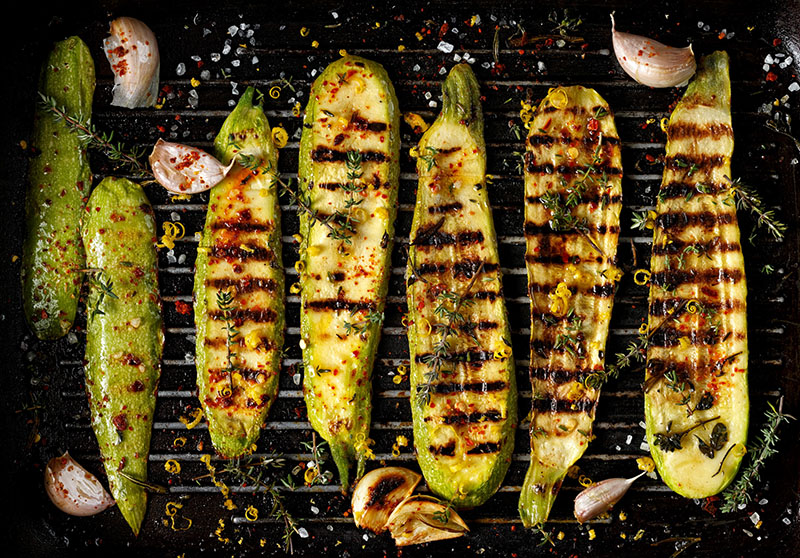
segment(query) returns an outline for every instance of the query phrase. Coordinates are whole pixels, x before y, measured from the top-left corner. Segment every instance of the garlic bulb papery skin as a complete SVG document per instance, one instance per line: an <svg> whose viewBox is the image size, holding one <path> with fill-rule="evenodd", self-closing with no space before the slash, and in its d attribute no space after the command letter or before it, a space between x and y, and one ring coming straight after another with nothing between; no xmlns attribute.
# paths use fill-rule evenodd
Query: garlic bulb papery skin
<svg viewBox="0 0 800 558"><path fill-rule="evenodd" d="M612 13L612 40L615 54L618 61L626 73L635 80L644 85L656 88L667 88L686 84L695 73L697 65L691 45L683 48L670 47L647 37L616 31Z"/></svg>
<svg viewBox="0 0 800 558"><path fill-rule="evenodd" d="M80 465L66 451L62 456L51 459L45 469L45 489L50 499L61 511L74 516L92 516L116 504L114 500L95 476Z"/></svg>
<svg viewBox="0 0 800 558"><path fill-rule="evenodd" d="M149 157L149 162L155 178L162 186L171 192L178 194L195 194L208 190L225 178L236 160L225 166L211 155L197 148L159 139Z"/></svg>
<svg viewBox="0 0 800 558"><path fill-rule="evenodd" d="M618 478L607 479L591 485L576 496L574 503L574 514L579 523L583 523L600 515L610 510L625 494L633 483L644 474L644 472L630 479Z"/></svg>
<svg viewBox="0 0 800 558"><path fill-rule="evenodd" d="M115 75L111 105L129 108L151 107L155 105L159 89L160 57L156 37L147 25L139 20L128 17L120 17L110 23L110 36L105 39L103 43L105 54Z"/></svg>

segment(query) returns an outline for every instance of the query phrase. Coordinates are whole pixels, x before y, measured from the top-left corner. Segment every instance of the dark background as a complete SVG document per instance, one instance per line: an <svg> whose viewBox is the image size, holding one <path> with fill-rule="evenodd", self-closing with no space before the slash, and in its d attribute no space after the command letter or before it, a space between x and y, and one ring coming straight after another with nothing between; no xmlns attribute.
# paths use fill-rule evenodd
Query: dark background
<svg viewBox="0 0 800 558"><path fill-rule="evenodd" d="M191 272L169 272L175 265L160 254L167 337L162 384L153 443L152 481L172 486L173 494L152 497L141 535L135 540L116 509L92 518L72 518L59 513L45 497L41 480L45 462L67 449L103 478L83 396L81 320L76 327L77 341L35 342L22 318L18 274L24 215L26 156L18 142L29 137L39 67L52 42L77 33L91 46L97 72L94 123L128 144L147 148L174 128L180 142L206 147L229 110L230 80L267 90L282 71L307 97L312 71L335 59L340 48L379 60L395 81L402 111L417 111L431 121L438 108L427 107L426 91L438 97L442 67L450 69L455 53L471 52L483 91L490 173L497 177L491 193L500 241L506 293L510 299L524 296L523 244L513 238L521 235L522 184L514 153L524 147L512 132L521 99L537 102L554 83L580 83L595 87L615 111L623 147L625 208L620 253L621 266L631 271L635 244L639 267L646 267L648 245L628 228L631 209L651 206L659 182L664 136L658 125L682 90L652 90L633 84L602 49L611 49L609 11L616 10L618 29L642 33L675 45L692 43L698 56L720 47L731 53L735 142L734 173L759 190L790 227L783 243L763 238L746 249L751 357L751 439L762 425L765 405L785 395L785 410L798 416L797 167L790 162L800 155L790 140L767 129L758 107L788 93L791 109L775 108L796 115L800 92L786 93L800 62L797 2L536 2L348 3L164 2L29 3L17 6L2 37L7 57L4 64L1 186L8 203L2 219L2 296L0 341L5 363L0 402L2 425L3 546L11 556L111 556L280 555L281 526L268 519L268 506L260 496L237 492L238 512L224 510L220 494L205 480L193 481L204 472L196 456L211 451L205 430L173 428L179 416L194 406L193 366L175 364L193 348L181 328L191 327L191 317L176 312L175 301L190 301ZM461 539L403 550L409 556L452 554L586 556L672 556L683 550L685 556L794 556L800 537L798 526L798 427L796 421L783 429L779 455L768 463L750 506L735 514L708 513L702 504L673 495L657 480L641 479L609 518L580 527L572 518L571 501L580 488L575 480L566 481L547 529L566 536L554 546L540 545L540 534L522 529L515 506L527 463L515 457L501 492L480 509L463 513L473 532ZM160 42L162 83L177 93L160 111L130 111L109 107L112 76L100 49L110 19L123 14L140 18L153 28ZM607 386L598 406L596 439L578 465L593 479L634 475L642 437L641 371L632 371ZM395 555L397 551L388 535L364 539L346 514L350 503L334 491L299 491L286 496L287 506L311 537L294 537L296 555ZM394 275L384 336L375 372L374 451L389 463L417 467L407 447L396 461L390 452L397 433L411 437L406 380L397 387L389 374L407 352L399 321L404 308L402 278ZM302 402L288 368L281 381L282 396L272 410L257 453L286 455L290 463L309 458L301 443L310 439ZM617 297L608 354L622 350L644 315L646 290L635 286L627 273ZM229 24L261 24L254 35L259 65L250 65L248 53L227 79L220 72L225 63L210 64L209 53L221 50ZM519 22L531 35L552 33L551 11L583 19L575 33L583 42L525 47L521 54L507 44ZM415 182L407 148L418 138L404 125L403 178L395 266L403 269L402 238L408 234ZM526 361L527 304L509 300L516 360ZM163 524L165 502L180 499L194 524L188 532L173 532ZM278 100L264 100L272 124L283 124L292 138L300 121L288 114L288 88ZM767 53L784 52L798 60L768 82L761 67ZM175 452L173 438L187 436L181 475L171 478L163 469L164 456ZM198 108L188 106L189 79L200 75L190 56L200 54L212 78L198 86ZM172 219L173 205L160 187L147 187L159 221ZM203 208L177 209L190 237L202 224ZM530 388L525 367L518 364L521 417L530 409ZM491 61L495 27L500 27L502 69L482 69L481 62ZM296 138L281 153L281 172L296 173ZM259 523L239 525L234 520L251 501L261 510ZM116 170L98 153L91 160L97 179ZM529 435L524 427L517 434L515 456L524 456ZM194 244L186 241L175 250L187 256L183 268L192 268ZM444 23L446 40L456 46L451 55L435 50ZM285 210L284 235L296 233L296 214ZM287 336L288 359L298 358L297 335ZM288 326L297 326L297 303L289 303ZM751 217L741 214L743 239L753 229ZM284 258L289 270L297 253L288 241ZM226 545L213 533L224 518ZM779 271L769 277L759 270L768 263ZM477 13L483 21L472 29L466 22ZM757 530L750 518L755 511L763 522ZM188 66L185 76L174 70L181 61ZM418 42L415 32L431 30ZM719 39L721 29L736 36Z"/></svg>

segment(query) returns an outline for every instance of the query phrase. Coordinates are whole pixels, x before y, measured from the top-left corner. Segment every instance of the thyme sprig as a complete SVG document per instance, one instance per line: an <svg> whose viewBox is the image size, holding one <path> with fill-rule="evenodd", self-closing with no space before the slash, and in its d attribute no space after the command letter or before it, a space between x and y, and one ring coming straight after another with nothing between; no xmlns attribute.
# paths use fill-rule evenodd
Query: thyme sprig
<svg viewBox="0 0 800 558"><path fill-rule="evenodd" d="M682 449L682 440L685 435L706 424L720 419L719 415L711 418L699 421L695 424L683 430L672 433L669 432L672 423L668 424L668 429L666 433L656 433L654 436L654 442L657 447L666 452L671 452Z"/></svg>
<svg viewBox="0 0 800 558"><path fill-rule="evenodd" d="M384 316L383 312L371 311L367 313L363 319L353 322L345 321L344 324L345 331L347 335L354 334L358 334L360 335L364 333L373 325L382 323ZM351 312L351 316L354 316L355 312Z"/></svg>
<svg viewBox="0 0 800 558"><path fill-rule="evenodd" d="M724 202L728 204L734 203L737 209L746 210L756 218L755 226L749 238L752 243L755 239L760 229L765 229L775 240L782 240L787 229L787 225L779 220L774 209L767 209L763 200L755 189L742 183L740 179L731 180L728 176L724 177L729 183L729 196Z"/></svg>
<svg viewBox="0 0 800 558"><path fill-rule="evenodd" d="M39 92L40 99L39 107L50 115L56 121L63 122L76 133L81 141L105 154L111 160L117 162L140 178L153 181L153 175L142 160L145 155L144 148L128 147L114 140L113 131L109 133L98 131L89 117L79 114L70 114L65 107L59 106L55 98Z"/></svg>
<svg viewBox="0 0 800 558"><path fill-rule="evenodd" d="M765 415L765 423L761 430L759 435L748 452L752 457L748 464L740 473L737 479L722 493L723 503L719 509L724 513L728 513L748 504L753 498L752 492L756 484L760 479L764 464L767 459L777 453L777 445L780 440L778 432L781 425L795 419L793 416L783 413L783 397L781 397L776 407L769 403Z"/></svg>
<svg viewBox="0 0 800 558"><path fill-rule="evenodd" d="M94 268L81 270L87 273L89 286L90 285L98 290L98 294L91 309L89 318L90 322L94 320L95 316L100 315L105 315L105 313L101 308L106 296L115 299L119 299L113 288L113 282L109 279L104 279L106 270Z"/></svg>
<svg viewBox="0 0 800 558"><path fill-rule="evenodd" d="M468 296L482 271L485 263L481 263L480 267L476 270L469 283L461 294L445 290L437 295L437 305L433 312L436 316L444 318L443 322L435 323L431 330L439 335L438 341L434 344L432 352L422 357L422 363L430 368L424 374L425 383L417 388L417 399L420 404L429 404L433 383L438 379L447 360L451 358L449 338L457 333L468 322L461 310L466 305L470 305L473 301ZM448 302L453 309L447 307Z"/></svg>
<svg viewBox="0 0 800 558"><path fill-rule="evenodd" d="M236 363L237 354L234 349L234 345L239 337L239 332L235 325L232 315L237 306L234 295L232 291L228 291L218 290L216 296L217 306L222 313L225 324L226 336L226 349L227 353L226 358L227 363L224 371L228 373L229 389L233 394L233 372L239 369Z"/></svg>

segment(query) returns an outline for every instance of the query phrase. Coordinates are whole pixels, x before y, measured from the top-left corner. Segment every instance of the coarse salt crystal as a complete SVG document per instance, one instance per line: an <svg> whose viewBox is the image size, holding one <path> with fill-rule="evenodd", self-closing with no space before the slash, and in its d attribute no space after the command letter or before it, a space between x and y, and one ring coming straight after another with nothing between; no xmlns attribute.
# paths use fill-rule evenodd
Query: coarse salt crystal
<svg viewBox="0 0 800 558"><path fill-rule="evenodd" d="M419 64L415 64L412 68L412 71L417 72L421 69L420 65Z"/></svg>
<svg viewBox="0 0 800 558"><path fill-rule="evenodd" d="M220 61L221 57L221 54L219 53L213 52L210 54L210 58L212 62L216 62Z"/></svg>
<svg viewBox="0 0 800 558"><path fill-rule="evenodd" d="M767 54L764 60L764 63L767 64L773 64L774 62L774 60L771 54Z"/></svg>
<svg viewBox="0 0 800 558"><path fill-rule="evenodd" d="M769 71L770 67L770 65L769 64L765 64L762 66L762 70L766 72Z"/></svg>
<svg viewBox="0 0 800 558"><path fill-rule="evenodd" d="M460 62L462 59L462 58L458 53L454 54L453 60L456 62Z"/></svg>
<svg viewBox="0 0 800 558"><path fill-rule="evenodd" d="M238 33L239 29L237 26L233 25L229 27L227 31L231 36L235 36Z"/></svg>
<svg viewBox="0 0 800 558"><path fill-rule="evenodd" d="M546 66L544 62L542 61L538 61L537 63L537 67L540 72L544 72L546 70Z"/></svg>
<svg viewBox="0 0 800 558"><path fill-rule="evenodd" d="M758 504L762 506L767 504L768 503L768 499L764 498L760 499L762 500L759 500Z"/></svg>
<svg viewBox="0 0 800 558"><path fill-rule="evenodd" d="M231 65L234 67L239 67L240 63L241 62L237 59L235 59L231 61Z"/></svg>
<svg viewBox="0 0 800 558"><path fill-rule="evenodd" d="M432 96L431 92L428 91L424 93L425 100L426 99L430 99Z"/></svg>
<svg viewBox="0 0 800 558"><path fill-rule="evenodd" d="M598 50L598 52L599 55L606 56L610 55L610 50L608 49L602 49Z"/></svg>
<svg viewBox="0 0 800 558"><path fill-rule="evenodd" d="M364 533L362 537L364 541L368 541L369 539L369 537L367 533Z"/></svg>
<svg viewBox="0 0 800 558"><path fill-rule="evenodd" d="M698 21L697 26L698 28L702 29L704 24L702 21Z"/></svg>
<svg viewBox="0 0 800 558"><path fill-rule="evenodd" d="M251 63L254 65L258 64L259 60L257 56L253 56L251 60Z"/></svg>
<svg viewBox="0 0 800 558"><path fill-rule="evenodd" d="M299 385L301 381L301 375L300 373L296 373L292 378L295 384L295 385Z"/></svg>
<svg viewBox="0 0 800 558"><path fill-rule="evenodd" d="M432 108L438 107L437 106L438 102L434 100L430 100L428 106Z"/></svg>
<svg viewBox="0 0 800 558"><path fill-rule="evenodd" d="M178 264L182 264L185 263L186 259L186 254L181 254L178 258L177 262Z"/></svg>
<svg viewBox="0 0 800 558"><path fill-rule="evenodd" d="M566 42L564 40L560 39L556 41L556 46L560 48L563 48L566 44Z"/></svg>
<svg viewBox="0 0 800 558"><path fill-rule="evenodd" d="M640 421L639 424L640 427L644 429L646 429L646 423L644 421Z"/></svg>
<svg viewBox="0 0 800 558"><path fill-rule="evenodd" d="M297 534L302 538L307 538L309 537L309 533L308 532L304 527L300 527L297 531Z"/></svg>
<svg viewBox="0 0 800 558"><path fill-rule="evenodd" d="M318 514L319 512L319 508L315 506L311 506L310 509L313 514Z"/></svg>
<svg viewBox="0 0 800 558"><path fill-rule="evenodd" d="M203 28L203 37L207 36L207 35L211 34L211 30L207 28Z"/></svg>
<svg viewBox="0 0 800 558"><path fill-rule="evenodd" d="M749 536L752 537L754 536L753 533L746 529L743 529L741 530Z"/></svg>
<svg viewBox="0 0 800 558"><path fill-rule="evenodd" d="M785 59L786 64L788 65L792 63L793 59L791 56L790 56Z"/></svg>
<svg viewBox="0 0 800 558"><path fill-rule="evenodd" d="M441 40L437 47L437 49L445 53L450 53L453 51L454 47L452 44Z"/></svg>
<svg viewBox="0 0 800 558"><path fill-rule="evenodd" d="M186 68L185 64L181 62L177 65L176 69L176 73L178 76L182 76L185 74Z"/></svg>
<svg viewBox="0 0 800 558"><path fill-rule="evenodd" d="M222 54L225 55L229 54L231 50L231 48L230 44L225 44L222 50Z"/></svg>
<svg viewBox="0 0 800 558"><path fill-rule="evenodd" d="M447 69L445 67L441 67L443 68L440 68L439 73L441 75L445 75L443 74L447 73Z"/></svg>
<svg viewBox="0 0 800 558"><path fill-rule="evenodd" d="M784 517L782 521L784 524L788 525L792 522L791 521L788 517Z"/></svg>
<svg viewBox="0 0 800 558"><path fill-rule="evenodd" d="M756 512L754 512L754 513L750 515L750 519L753 524L756 525L760 520L760 515Z"/></svg>
<svg viewBox="0 0 800 558"><path fill-rule="evenodd" d="M643 441L640 445L640 449L643 451L649 451L650 449L649 445L648 443Z"/></svg>
<svg viewBox="0 0 800 558"><path fill-rule="evenodd" d="M625 440L626 445L630 445L632 441L632 435L628 435L626 438L626 442Z"/></svg>
<svg viewBox="0 0 800 558"><path fill-rule="evenodd" d="M331 12L331 15L334 19L338 19L338 13L334 11L335 12Z"/></svg>

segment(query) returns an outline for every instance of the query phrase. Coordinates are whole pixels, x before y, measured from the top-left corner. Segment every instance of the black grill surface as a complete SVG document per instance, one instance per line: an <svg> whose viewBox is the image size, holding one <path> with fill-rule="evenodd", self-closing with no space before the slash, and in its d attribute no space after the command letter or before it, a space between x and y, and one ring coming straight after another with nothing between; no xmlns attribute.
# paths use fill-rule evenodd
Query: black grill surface
<svg viewBox="0 0 800 558"><path fill-rule="evenodd" d="M42 471L48 459L66 450L104 479L88 414L82 366L85 314L68 337L56 342L37 342L22 319L18 275L24 213L26 156L19 143L30 134L38 68L52 41L78 33L92 49L98 78L93 121L97 129L147 153L159 137L208 149L223 120L248 84L260 88L271 125L285 127L291 139L279 155L284 178L296 177L301 118L291 112L296 101L305 106L313 78L343 50L381 61L393 80L403 112L418 112L430 122L439 111L441 79L458 60L470 59L482 87L492 200L517 365L521 418L530 410L531 392L528 376L529 304L524 263L523 194L520 160L525 133L519 117L520 101L536 102L559 83L595 87L613 109L622 143L624 205L619 255L625 274L617 294L607 354L623 351L645 317L647 290L632 281L632 269L647 266L651 239L630 227L632 212L652 208L661 177L665 135L659 125L683 90L651 90L627 79L613 57L609 13L615 9L618 28L646 34L677 45L691 41L698 56L722 48L731 53L735 136L734 175L757 188L790 227L782 243L763 236L744 247L749 291L751 438L761 429L766 404L785 396L784 410L798 413L798 308L797 149L792 141L764 126L776 113L795 114L797 61L781 66L788 56L799 61L796 2L731 5L725 2L669 3L589 2L390 4L359 5L349 2L200 2L116 2L26 7L8 23L3 138L3 190L8 204L4 220L2 346L6 355L2 392L6 546L14 556L115 556L282 555L283 524L269 515L269 497L231 484L236 509L228 510L199 457L213 451L203 423L188 431L179 419L197 406L195 380L191 286L197 242L192 233L202 229L207 195L174 202L158 184L145 186L159 222L180 221L188 232L171 254L161 248L159 262L167 339L150 456L150 481L169 487L167 495L152 494L141 534L135 539L115 508L92 518L73 518L56 511L43 492ZM527 423L518 427L513 461L501 490L484 506L462 514L472 531L464 538L402 550L404 556L459 554L495 556L676 556L795 556L799 537L797 424L785 426L779 455L767 464L751 505L733 514L714 513L715 502L687 500L672 493L659 479L641 478L610 516L581 526L572 517L572 500L581 488L575 479L566 480L547 525L555 544L541 544L541 534L522 528L516 505L529 458ZM373 382L374 468L383 463L418 468L410 445L395 458L391 450L398 434L412 438L408 379L395 385L392 373L409 358L403 324L405 254L416 188L414 165L407 152L419 138L403 123L400 207L387 312ZM629 370L605 387L598 406L594 440L578 465L591 480L634 475L644 450L642 370ZM293 536L296 556L398 555L391 538L357 530L337 485L304 487L301 473L297 490L283 492L287 508L308 536ZM162 58L161 83L169 93L161 109L131 110L110 107L112 75L101 48L110 19L122 14L142 18L157 34ZM312 456L302 444L312 439L296 371L300 356L298 296L288 293L287 338L281 390L259 442L256 456L285 458L284 476ZM295 280L297 211L284 200L283 226L287 289ZM183 504L180 514L194 522L188 531L172 531L164 511L169 500ZM97 179L119 173L107 158L95 153L91 163ZM564 6L583 23L564 37L554 28L564 17ZM508 42L524 30L528 36L555 35L519 48ZM740 212L743 239L754 229L753 218ZM181 463L180 475L164 471L169 458ZM253 523L243 516L250 503L261 511ZM765 71L765 56L785 54ZM277 99L266 93L274 86L281 88Z"/></svg>

